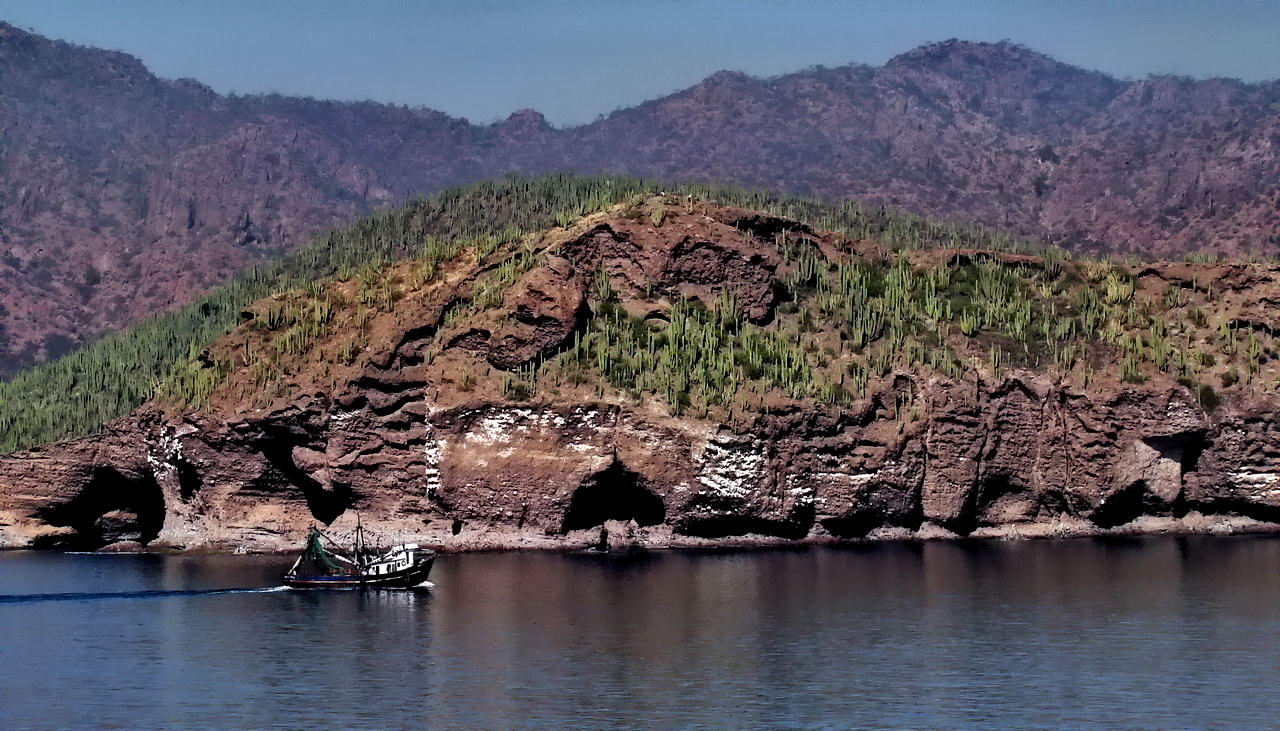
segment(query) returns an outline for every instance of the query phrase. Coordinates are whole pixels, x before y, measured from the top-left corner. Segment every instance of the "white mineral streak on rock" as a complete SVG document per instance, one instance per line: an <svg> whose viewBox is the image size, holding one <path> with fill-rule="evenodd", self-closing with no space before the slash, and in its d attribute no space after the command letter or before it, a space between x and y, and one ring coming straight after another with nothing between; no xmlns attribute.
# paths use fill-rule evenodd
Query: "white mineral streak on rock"
<svg viewBox="0 0 1280 731"><path fill-rule="evenodd" d="M1170 420L1177 419L1197 424L1201 421L1199 413L1193 407L1186 403L1176 399L1172 399L1166 403L1166 415Z"/></svg>
<svg viewBox="0 0 1280 731"><path fill-rule="evenodd" d="M507 410L492 412L486 415L473 430L467 432L463 438L468 445L486 446L501 442L510 442L517 420L525 410Z"/></svg>
<svg viewBox="0 0 1280 731"><path fill-rule="evenodd" d="M354 418L359 412L357 411L346 411L336 410L331 412L329 417L330 423L334 426L341 427Z"/></svg>
<svg viewBox="0 0 1280 731"><path fill-rule="evenodd" d="M754 441L750 446L723 445L713 441L708 443L699 458L700 467L698 480L707 491L716 497L745 500L758 485L762 478L765 456L758 443Z"/></svg>
<svg viewBox="0 0 1280 731"><path fill-rule="evenodd" d="M424 453L426 488L426 494L429 498L434 496L442 485L439 469L439 465L443 455L444 442L436 437L435 431L429 421L426 425L425 436Z"/></svg>
<svg viewBox="0 0 1280 731"><path fill-rule="evenodd" d="M476 426L464 435L464 442L470 446L490 446L501 443L509 443L519 436L526 435L536 431L561 432L571 425L565 416L552 410L534 410L526 408L496 410L485 415ZM583 411L579 410L570 416L582 427L597 428L598 412L594 410ZM573 443L568 446L576 451L587 451L595 448L593 444Z"/></svg>
<svg viewBox="0 0 1280 731"><path fill-rule="evenodd" d="M577 421L581 427L588 428L598 428L599 413L596 409L586 408L578 408L573 410L572 415Z"/></svg>
<svg viewBox="0 0 1280 731"><path fill-rule="evenodd" d="M1268 485L1280 479L1280 475L1272 473L1265 473L1241 471L1232 474L1232 477L1236 482L1257 485Z"/></svg>
<svg viewBox="0 0 1280 731"><path fill-rule="evenodd" d="M1249 489L1253 499L1266 500L1271 500L1280 495L1280 489L1272 487L1280 478L1279 474L1245 471L1238 471L1230 475L1234 483L1239 487Z"/></svg>
<svg viewBox="0 0 1280 731"><path fill-rule="evenodd" d="M875 478L877 473L873 472L859 473L853 473L832 471L812 472L812 477L818 480L824 480L834 482L842 482L854 485L860 485L869 482Z"/></svg>
<svg viewBox="0 0 1280 731"><path fill-rule="evenodd" d="M815 493L812 487L805 486L793 487L788 489L788 494L795 500L797 504L804 504L813 503L815 499Z"/></svg>
<svg viewBox="0 0 1280 731"><path fill-rule="evenodd" d="M168 433L166 429L160 436L158 440L151 445L147 452L146 460L151 467L156 478L159 479L167 476L175 470L177 466L184 458L182 442L176 434Z"/></svg>

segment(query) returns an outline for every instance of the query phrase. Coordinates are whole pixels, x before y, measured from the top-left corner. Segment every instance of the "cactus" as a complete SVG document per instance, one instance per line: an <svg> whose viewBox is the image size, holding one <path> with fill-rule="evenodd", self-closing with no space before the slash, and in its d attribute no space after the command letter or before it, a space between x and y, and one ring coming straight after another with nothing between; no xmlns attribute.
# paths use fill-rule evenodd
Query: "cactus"
<svg viewBox="0 0 1280 731"><path fill-rule="evenodd" d="M658 204L652 211L650 220L654 228L659 228L662 226L667 214L667 211L664 205Z"/></svg>

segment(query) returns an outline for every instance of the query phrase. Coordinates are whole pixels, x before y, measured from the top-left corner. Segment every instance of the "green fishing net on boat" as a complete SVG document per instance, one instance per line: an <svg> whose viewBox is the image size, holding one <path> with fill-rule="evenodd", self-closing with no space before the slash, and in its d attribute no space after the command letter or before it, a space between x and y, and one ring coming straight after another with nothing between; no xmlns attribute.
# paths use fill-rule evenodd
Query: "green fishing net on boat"
<svg viewBox="0 0 1280 731"><path fill-rule="evenodd" d="M303 564L311 564L310 568L320 569L329 574L348 573L350 568L341 566L324 547L321 538L321 532L313 530L309 536L303 558Z"/></svg>

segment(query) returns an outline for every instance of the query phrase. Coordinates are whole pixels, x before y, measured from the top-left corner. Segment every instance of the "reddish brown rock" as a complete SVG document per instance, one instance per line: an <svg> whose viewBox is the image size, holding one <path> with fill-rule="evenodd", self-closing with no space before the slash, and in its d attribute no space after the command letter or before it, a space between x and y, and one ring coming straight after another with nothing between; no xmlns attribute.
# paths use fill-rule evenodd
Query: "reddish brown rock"
<svg viewBox="0 0 1280 731"><path fill-rule="evenodd" d="M300 402L287 413L268 413L234 424L190 417L173 424L140 417L102 437L51 446L38 452L0 458L0 544L97 548L131 530L154 548L288 550L313 522L345 522L357 510L366 524L452 548L583 546L598 539L598 527L614 520L629 525L626 541L639 546L693 545L742 539L814 540L938 533L931 525L955 534L1069 535L1130 527L1164 515L1158 530L1254 530L1280 517L1280 433L1270 424L1271 400L1225 408L1211 417L1192 405L1181 390L1127 389L1088 395L1065 392L1028 373L991 384L968 401L950 382L915 382L926 407L905 429L883 411L860 419L819 410L762 416L745 429L675 419L647 408L605 403L528 404L481 403L444 409L418 398L387 415Z"/></svg>
<svg viewBox="0 0 1280 731"><path fill-rule="evenodd" d="M505 306L508 313L501 324L487 341L488 361L496 368L509 370L556 351L586 319L583 278L578 276L569 262L555 256L545 264L525 274L506 295Z"/></svg>

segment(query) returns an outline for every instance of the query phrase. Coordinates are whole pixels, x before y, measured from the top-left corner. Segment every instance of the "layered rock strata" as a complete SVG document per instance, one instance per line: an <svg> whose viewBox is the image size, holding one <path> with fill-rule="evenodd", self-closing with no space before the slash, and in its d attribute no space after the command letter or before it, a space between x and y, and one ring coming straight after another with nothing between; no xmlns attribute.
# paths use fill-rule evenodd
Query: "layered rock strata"
<svg viewBox="0 0 1280 731"><path fill-rule="evenodd" d="M342 529L356 518L389 534L451 549L584 547L598 542L647 547L960 536L1066 536L1111 532L1271 530L1280 526L1280 435L1275 392L1265 387L1232 387L1217 408L1158 370L1138 386L1101 371L1085 383L1046 371L973 369L960 381L923 367L892 369L849 405L838 407L771 394L754 408L678 416L660 399L587 381L516 398L493 384L576 343L598 303L588 291L603 278L636 322L662 321L677 298L707 302L730 292L743 322L766 323L780 314L782 257L768 242L785 231L833 258L882 256L873 243L842 241L796 222L689 201L670 209L664 225L625 209L592 216L527 243L533 264L508 286L501 307L455 314L494 265L462 259L429 287L404 287L393 312L376 313L360 326L369 344L348 366L326 358L349 334L341 328L301 356L266 398L248 366L229 374L206 410L151 403L95 436L0 457L0 547L98 548L113 544L157 549L278 551L294 548L312 524ZM1158 264L1131 273L1142 298L1206 290L1242 332L1265 329L1280 286L1274 266ZM1036 266L1032 257L955 250L913 253L920 267L985 257L1004 266ZM207 353L246 353L270 332L254 325L262 306ZM973 355L986 347L952 333L952 345Z"/></svg>
<svg viewBox="0 0 1280 731"><path fill-rule="evenodd" d="M313 398L258 417L228 422L192 415L173 421L156 414L141 415L105 435L0 459L0 544L4 546L96 548L115 541L137 541L155 548L275 551L295 546L310 524L347 522L357 510L366 524L445 548L576 547L595 543L604 525L615 544L670 546L776 539L780 541L963 535L1066 536L1106 531L1270 529L1280 517L1280 442L1270 401L1209 416L1180 390L1125 389L1085 396L1028 373L978 386L901 376L891 389L915 389L918 414L896 414L894 391L877 394L857 413L795 408L733 426L674 419L654 404L576 403L534 404L472 403L443 409L419 394L382 413L369 401L351 410Z"/></svg>

